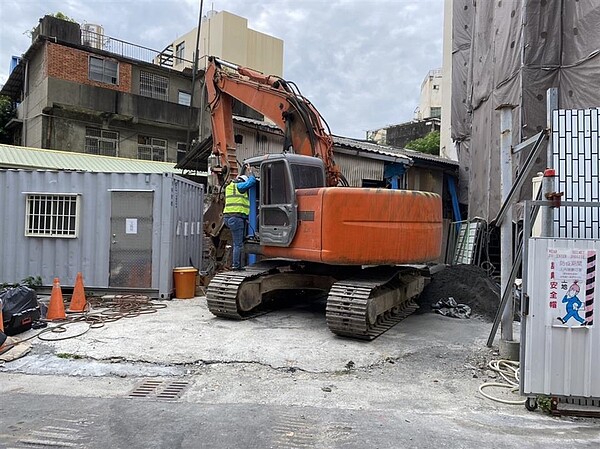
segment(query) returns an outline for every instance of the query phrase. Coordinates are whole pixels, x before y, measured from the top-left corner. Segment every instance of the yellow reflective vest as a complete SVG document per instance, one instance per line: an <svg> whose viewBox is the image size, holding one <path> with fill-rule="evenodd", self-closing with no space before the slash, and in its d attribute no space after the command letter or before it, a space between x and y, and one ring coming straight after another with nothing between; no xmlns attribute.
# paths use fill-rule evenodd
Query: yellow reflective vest
<svg viewBox="0 0 600 449"><path fill-rule="evenodd" d="M232 182L226 186L225 193L225 206L223 212L225 214L242 214L248 216L250 211L250 206L248 194L247 192L243 193L239 192L238 188L236 183Z"/></svg>

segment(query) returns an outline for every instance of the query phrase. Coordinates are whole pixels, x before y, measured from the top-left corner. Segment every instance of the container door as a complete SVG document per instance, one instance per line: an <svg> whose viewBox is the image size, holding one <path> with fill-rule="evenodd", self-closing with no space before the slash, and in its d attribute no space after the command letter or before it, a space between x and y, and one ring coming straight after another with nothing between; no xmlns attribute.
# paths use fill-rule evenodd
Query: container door
<svg viewBox="0 0 600 449"><path fill-rule="evenodd" d="M295 236L297 225L297 205L294 187L288 162L283 160L267 161L261 164L261 175L260 190L261 194L260 205L260 241L262 245L281 246L289 246Z"/></svg>
<svg viewBox="0 0 600 449"><path fill-rule="evenodd" d="M154 191L112 191L111 196L111 237L109 287L144 288L152 288L152 240L153 218L153 201Z"/></svg>

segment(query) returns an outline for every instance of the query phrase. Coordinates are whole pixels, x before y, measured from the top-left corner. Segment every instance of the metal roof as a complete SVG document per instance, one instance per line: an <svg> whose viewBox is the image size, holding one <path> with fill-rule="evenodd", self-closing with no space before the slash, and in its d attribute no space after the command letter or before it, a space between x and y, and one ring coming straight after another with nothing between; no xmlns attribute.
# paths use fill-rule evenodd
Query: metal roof
<svg viewBox="0 0 600 449"><path fill-rule="evenodd" d="M144 160L105 156L94 155L82 153L61 151L0 144L0 168L41 169L67 170L97 172L128 173L181 173L181 170L175 168L175 163L157 162Z"/></svg>
<svg viewBox="0 0 600 449"><path fill-rule="evenodd" d="M458 167L459 163L455 161L441 157L412 150L399 148L391 146L380 145L373 142L364 141L337 136L333 136L335 144L347 147L370 152L387 156L403 156L415 160L427 161L449 165L453 167Z"/></svg>

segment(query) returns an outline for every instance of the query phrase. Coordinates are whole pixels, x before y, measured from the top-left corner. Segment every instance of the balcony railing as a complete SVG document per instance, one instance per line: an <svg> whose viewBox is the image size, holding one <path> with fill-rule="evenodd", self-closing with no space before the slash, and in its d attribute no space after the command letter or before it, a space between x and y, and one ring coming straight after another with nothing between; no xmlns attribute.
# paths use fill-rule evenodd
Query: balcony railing
<svg viewBox="0 0 600 449"><path fill-rule="evenodd" d="M87 46L128 58L140 61L156 64L165 67L173 67L175 61L193 64L193 62L182 58L175 58L173 51L173 45L167 46L164 50L160 51L131 43L102 34L96 33L89 30L81 30L81 41L82 45Z"/></svg>

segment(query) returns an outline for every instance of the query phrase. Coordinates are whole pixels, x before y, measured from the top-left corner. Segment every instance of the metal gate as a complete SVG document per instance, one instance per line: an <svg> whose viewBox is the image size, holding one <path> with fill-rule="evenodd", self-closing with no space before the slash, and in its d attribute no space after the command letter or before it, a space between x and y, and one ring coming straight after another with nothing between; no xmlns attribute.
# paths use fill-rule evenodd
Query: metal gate
<svg viewBox="0 0 600 449"><path fill-rule="evenodd" d="M154 191L111 191L111 240L109 270L109 287L138 288L152 288L152 241L153 219L153 207Z"/></svg>

